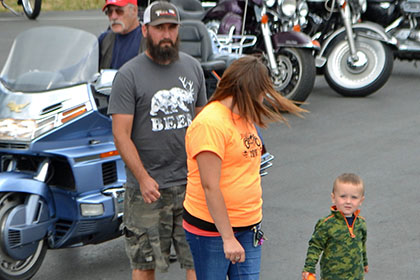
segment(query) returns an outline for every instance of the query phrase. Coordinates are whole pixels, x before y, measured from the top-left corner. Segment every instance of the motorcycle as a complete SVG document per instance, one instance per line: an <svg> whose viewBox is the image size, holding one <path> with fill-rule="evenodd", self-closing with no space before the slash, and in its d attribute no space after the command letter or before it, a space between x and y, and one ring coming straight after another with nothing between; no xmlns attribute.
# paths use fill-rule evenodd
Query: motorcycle
<svg viewBox="0 0 420 280"><path fill-rule="evenodd" d="M22 6L25 14L28 18L33 20L36 19L39 14L41 10L41 6L42 0L17 0L17 4ZM8 9L10 11L14 14L18 16L20 15L20 13L16 11L10 6L5 3L5 0L0 0L0 1L4 8Z"/></svg>
<svg viewBox="0 0 420 280"><path fill-rule="evenodd" d="M402 60L420 60L420 27L418 23L420 16L420 2L417 0L410 0L388 1L376 0L374 1L368 0L367 5L367 11L361 16L365 20L369 20L377 23L384 27L388 35L395 37L398 41L398 46L394 51L395 58Z"/></svg>
<svg viewBox="0 0 420 280"><path fill-rule="evenodd" d="M48 249L67 248L101 243L122 236L121 224L123 216L124 185L126 178L124 164L114 145L112 131L112 120L106 113L113 80L117 70L104 69L98 74L99 48L97 38L92 34L79 29L46 26L28 29L16 37L0 76L0 279L23 280L32 278L40 267ZM260 175L265 176L274 157L265 151L261 159Z"/></svg>
<svg viewBox="0 0 420 280"><path fill-rule="evenodd" d="M280 20L284 12L288 14L295 14L296 4L295 0L287 1L259 0L220 0L214 6L197 14L193 14L189 19L201 19L206 25L217 48L222 51L250 54L261 53L269 70L276 89L289 99L300 102L306 101L313 87L316 74L312 52L319 47L311 41L310 37L300 32L289 30L283 30ZM182 0L171 0L175 5L181 5ZM183 14L181 10L181 19Z"/></svg>
<svg viewBox="0 0 420 280"><path fill-rule="evenodd" d="M356 97L362 97L370 95L382 87L387 81L392 72L393 64L393 49L399 44L394 37L388 35L382 27L376 23L361 21L361 17L366 9L366 0L328 0L324 1L314 0L307 0L309 11L307 23L302 30L315 40L319 41L321 46L320 51L316 53L315 62L318 72L323 74L330 87L343 96Z"/></svg>
<svg viewBox="0 0 420 280"><path fill-rule="evenodd" d="M102 81L108 79L105 74L98 78L98 42L94 35L80 30L62 27L38 27L23 32L15 40L0 76L0 253L0 279L30 279L40 267L48 248L53 249L100 243L121 236L120 226L123 213L122 206L124 191L123 187L126 177L123 163L114 146L110 118L102 113L108 97L94 89L94 85L105 92L107 88Z"/></svg>

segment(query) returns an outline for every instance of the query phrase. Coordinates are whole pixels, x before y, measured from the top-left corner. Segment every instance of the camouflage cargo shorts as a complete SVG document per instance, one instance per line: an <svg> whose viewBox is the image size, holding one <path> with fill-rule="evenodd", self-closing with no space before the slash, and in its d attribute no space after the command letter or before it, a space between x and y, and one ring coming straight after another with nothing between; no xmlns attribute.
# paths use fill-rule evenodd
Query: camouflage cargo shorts
<svg viewBox="0 0 420 280"><path fill-rule="evenodd" d="M148 270L153 269L163 272L167 272L170 263L169 259L171 244L174 246L180 266L185 269L193 269L193 259L187 242L185 238L185 232L182 226L183 203L185 196L185 185L159 190L162 196L155 202L150 204L144 202L140 192L139 187L126 187L124 202L124 210L125 244L127 256L129 257L132 269Z"/></svg>

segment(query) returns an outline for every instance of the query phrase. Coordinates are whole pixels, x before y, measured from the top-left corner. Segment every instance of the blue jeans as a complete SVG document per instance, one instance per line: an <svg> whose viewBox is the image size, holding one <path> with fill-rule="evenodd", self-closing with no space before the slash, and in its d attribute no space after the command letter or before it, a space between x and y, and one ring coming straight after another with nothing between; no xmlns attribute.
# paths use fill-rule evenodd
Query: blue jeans
<svg viewBox="0 0 420 280"><path fill-rule="evenodd" d="M186 231L186 238L190 246L193 257L197 280L225 280L227 275L229 280L258 280L259 278L261 259L261 246L253 247L253 233L252 229L235 233L235 236L245 250L245 262L241 263L232 264L225 256L223 248L223 242L221 237L208 237L196 235Z"/></svg>

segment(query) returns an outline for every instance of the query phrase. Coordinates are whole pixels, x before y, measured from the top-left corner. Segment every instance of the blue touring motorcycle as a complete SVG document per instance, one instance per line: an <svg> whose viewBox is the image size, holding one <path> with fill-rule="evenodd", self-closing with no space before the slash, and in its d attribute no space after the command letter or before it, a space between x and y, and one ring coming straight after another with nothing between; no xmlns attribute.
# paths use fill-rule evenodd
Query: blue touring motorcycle
<svg viewBox="0 0 420 280"><path fill-rule="evenodd" d="M126 179L123 161L118 154L113 141L111 120L106 111L115 70L105 70L98 74L98 44L95 35L81 30L63 27L37 27L23 32L15 40L0 76L0 279L17 280L30 279L40 267L48 249L72 247L100 243L120 236L123 211L123 185ZM263 153L260 174L264 176L271 165L272 155Z"/></svg>
<svg viewBox="0 0 420 280"><path fill-rule="evenodd" d="M108 71L98 75L98 44L95 35L80 30L62 27L38 27L23 32L15 40L0 76L0 261L0 279L30 279L40 267L48 248L54 249L100 243L121 236L120 226L122 217L123 186L126 178L123 163L114 146L110 118L105 115L107 100L114 72Z"/></svg>

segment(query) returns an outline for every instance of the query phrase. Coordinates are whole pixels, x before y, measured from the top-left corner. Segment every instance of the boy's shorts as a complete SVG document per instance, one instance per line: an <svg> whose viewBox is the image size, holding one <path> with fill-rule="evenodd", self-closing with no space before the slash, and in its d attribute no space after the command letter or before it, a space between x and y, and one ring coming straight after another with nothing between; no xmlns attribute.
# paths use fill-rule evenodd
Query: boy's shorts
<svg viewBox="0 0 420 280"><path fill-rule="evenodd" d="M192 256L187 241L186 243L185 232L182 226L183 203L185 196L185 185L181 185L159 190L161 195L159 199L153 203L149 204L145 203L141 195L139 187L126 186L124 202L124 212L125 242L126 252L131 264L131 269L149 270L154 269L158 270L162 272L167 272L170 263L169 260L170 251L172 242L182 269L194 269Z"/></svg>

